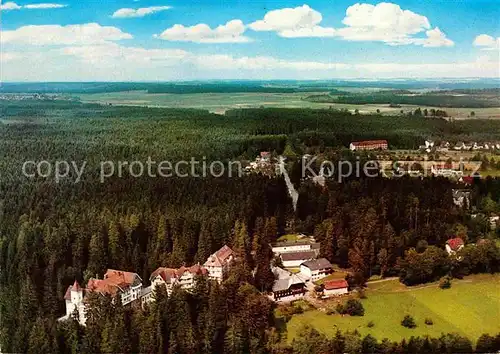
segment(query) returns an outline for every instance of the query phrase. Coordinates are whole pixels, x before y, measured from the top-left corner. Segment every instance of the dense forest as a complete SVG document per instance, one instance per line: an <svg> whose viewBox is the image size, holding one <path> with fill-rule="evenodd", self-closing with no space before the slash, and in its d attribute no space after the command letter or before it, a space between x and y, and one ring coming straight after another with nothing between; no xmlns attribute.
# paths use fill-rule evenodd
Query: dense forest
<svg viewBox="0 0 500 354"><path fill-rule="evenodd" d="M449 91L441 92L439 91L421 94L417 94L409 91L381 91L362 93L339 94L334 92L329 95L314 95L306 97L305 99L313 102L324 103L361 104L371 104L414 105L440 107L469 108L479 108L500 107L500 101L499 96L495 94L495 90L472 90L464 91L457 90L457 92Z"/></svg>
<svg viewBox="0 0 500 354"><path fill-rule="evenodd" d="M359 80L224 80L173 82L53 82L27 83L16 83L12 82L4 83L0 86L0 93L96 93L117 92L138 90L154 92L182 94L183 93L210 93L265 92L270 93L311 92L330 92L338 93L344 88L356 89L365 88L370 89L374 88L410 90L422 89L459 90L474 91L479 90L498 89L500 83L498 79L456 80L441 80L371 80L367 81Z"/></svg>
<svg viewBox="0 0 500 354"><path fill-rule="evenodd" d="M410 342L393 343L341 333L329 340L314 332L288 346L282 342L282 330L273 315L274 305L260 292L269 290L274 280L269 268L272 258L268 244L287 231L312 233L321 244L322 255L340 266L353 270L349 282L352 287L362 286L371 274L398 275L404 283L415 284L434 280L447 273L458 277L473 273L499 271L500 254L486 220L473 220L451 200L454 184L445 178L410 179L350 178L340 183L328 182L324 188L302 180L299 159L289 158L290 175L300 193L297 211L293 210L283 179L254 174L237 177L136 178L126 175L99 182L97 168L101 160L176 160L205 157L209 160L252 159L262 150L302 153L322 151L328 159L339 158L338 150L352 139L388 137L395 146L414 146L425 135L489 137L499 134L500 126L435 119L372 116L360 118L347 112L273 109L231 111L223 117L205 111L101 106L67 102L14 102L1 104L0 148L0 341L3 352L80 352L259 353L306 353L309 347L321 348L316 353L355 351L369 347L381 352L406 352ZM238 253L238 261L226 281L219 285L200 278L192 295L177 289L169 296L159 291L155 304L143 311L121 305L106 297L93 296L88 325L84 329L74 321L59 323L55 320L64 313L63 293L75 279L83 283L110 268L137 272L147 284L151 272L159 266L175 267L199 262L226 243ZM49 178L28 178L19 173L24 160L88 161L88 173L76 184L70 179L57 182ZM476 181L471 194L473 207L488 214L499 210L500 180ZM471 352L472 345L466 338L445 337L412 339L413 352L429 347L432 351ZM462 264L453 263L444 253L443 244L452 235L461 235L469 244L485 238L481 245L464 248ZM498 350L498 337L485 337L483 347Z"/></svg>

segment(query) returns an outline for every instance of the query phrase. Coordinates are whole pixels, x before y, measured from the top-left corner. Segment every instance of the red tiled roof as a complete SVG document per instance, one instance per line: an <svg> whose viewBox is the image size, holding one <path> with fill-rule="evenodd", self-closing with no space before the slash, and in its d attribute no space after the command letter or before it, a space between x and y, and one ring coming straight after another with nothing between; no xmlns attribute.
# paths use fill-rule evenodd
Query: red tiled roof
<svg viewBox="0 0 500 354"><path fill-rule="evenodd" d="M81 287L77 281L75 280L74 284L69 286L68 287L65 293L64 298L66 300L71 300L71 292L72 290L77 291L82 291L85 289L81 288Z"/></svg>
<svg viewBox="0 0 500 354"><path fill-rule="evenodd" d="M366 141L353 142L351 143L355 146L359 146L376 145L381 145L388 144L387 140L370 140Z"/></svg>
<svg viewBox="0 0 500 354"><path fill-rule="evenodd" d="M472 176L464 176L463 178L463 182L466 184L473 184L474 182L474 177Z"/></svg>
<svg viewBox="0 0 500 354"><path fill-rule="evenodd" d="M348 282L345 280L332 280L328 281L325 281L324 284L324 289L327 290L332 290L337 289L348 288Z"/></svg>
<svg viewBox="0 0 500 354"><path fill-rule="evenodd" d="M443 164L439 164L434 167L437 169L452 169L454 168L452 163L445 163Z"/></svg>
<svg viewBox="0 0 500 354"><path fill-rule="evenodd" d="M447 243L453 251L457 251L460 247L464 245L464 241L460 238L456 237L458 238L455 238L447 240Z"/></svg>
<svg viewBox="0 0 500 354"><path fill-rule="evenodd" d="M263 157L268 157L270 156L270 152L265 151L261 151L263 152L260 152L260 156Z"/></svg>
<svg viewBox="0 0 500 354"><path fill-rule="evenodd" d="M71 285L69 286L68 287L65 293L64 298L66 300L71 300L71 291L72 287Z"/></svg>
<svg viewBox="0 0 500 354"><path fill-rule="evenodd" d="M161 267L155 270L151 275L150 280L151 280L160 275L164 281L168 283L172 282L172 279L176 279L182 277L184 273L188 272L194 275L204 275L208 274L208 270L200 265L198 264L189 267L183 266L177 269Z"/></svg>
<svg viewBox="0 0 500 354"><path fill-rule="evenodd" d="M223 247L209 257L205 263L205 266L213 266L220 267L225 263L227 262L230 257L234 254L233 250L226 245L223 246Z"/></svg>
<svg viewBox="0 0 500 354"><path fill-rule="evenodd" d="M104 275L104 279L98 279L92 278L88 281L87 288L90 291L97 291L101 293L106 293L114 296L117 292L125 289L133 284L139 276L135 273L122 271L118 270L108 269Z"/></svg>
<svg viewBox="0 0 500 354"><path fill-rule="evenodd" d="M75 281L72 288L75 291L80 291L81 289L81 288L79 284L75 278Z"/></svg>

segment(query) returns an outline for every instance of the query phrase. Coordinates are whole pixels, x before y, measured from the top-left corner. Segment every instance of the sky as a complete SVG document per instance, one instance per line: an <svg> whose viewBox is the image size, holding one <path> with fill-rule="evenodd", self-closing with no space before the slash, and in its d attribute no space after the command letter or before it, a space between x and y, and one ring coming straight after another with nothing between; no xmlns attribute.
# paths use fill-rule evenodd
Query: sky
<svg viewBox="0 0 500 354"><path fill-rule="evenodd" d="M20 0L10 1L0 0L0 53L0 81L154 81L224 79L357 79L500 77L500 0L401 0L393 2L330 0L295 1L291 0L89 0Z"/></svg>

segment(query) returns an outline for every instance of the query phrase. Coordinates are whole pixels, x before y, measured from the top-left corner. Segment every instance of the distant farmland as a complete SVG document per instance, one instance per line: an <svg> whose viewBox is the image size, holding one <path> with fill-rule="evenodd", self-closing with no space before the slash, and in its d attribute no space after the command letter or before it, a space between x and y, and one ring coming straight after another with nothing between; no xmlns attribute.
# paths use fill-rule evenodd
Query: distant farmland
<svg viewBox="0 0 500 354"><path fill-rule="evenodd" d="M357 110L361 113L374 113L378 110L383 114L398 114L401 110L405 112L414 111L417 107L430 109L437 107L423 106L403 105L399 108L392 108L387 104L366 104L322 103L308 101L304 99L313 93L218 93L176 94L150 94L145 91L129 91L121 92L86 94L77 94L83 102L99 103L121 105L166 107L179 108L196 108L205 109L211 112L221 114L230 109L243 108L273 107L280 108L306 108L327 109L331 107L338 109L347 109L351 111ZM500 118L500 108L444 108L451 117L462 119L469 118L471 111L475 111L475 118ZM362 91L373 90L355 88L350 90Z"/></svg>
<svg viewBox="0 0 500 354"><path fill-rule="evenodd" d="M363 336L369 334L380 340L386 338L397 341L414 336L422 336L426 335L438 337L443 333L457 332L475 342L482 333L497 334L500 330L500 275L478 275L467 277L463 280L453 280L452 288L444 290L440 289L437 284L425 285L421 287L407 288L395 280L373 284L368 287L367 298L362 301L365 308L365 316L361 317L342 316L337 314L332 315L316 310L308 311L302 314L293 316L287 325L288 342L294 338L303 325L309 325L330 336L334 336L337 330L346 331L358 330ZM409 329L399 325L405 314L413 316L417 324L417 328ZM429 326L424 323L426 318L430 318L434 324ZM367 325L371 320L375 324L371 329Z"/></svg>

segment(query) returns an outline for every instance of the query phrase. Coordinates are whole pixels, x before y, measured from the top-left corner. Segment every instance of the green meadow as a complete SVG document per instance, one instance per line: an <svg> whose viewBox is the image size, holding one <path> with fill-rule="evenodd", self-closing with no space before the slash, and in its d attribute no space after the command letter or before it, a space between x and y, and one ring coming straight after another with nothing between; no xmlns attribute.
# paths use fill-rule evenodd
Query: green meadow
<svg viewBox="0 0 500 354"><path fill-rule="evenodd" d="M392 108L385 104L366 104L318 103L305 100L307 96L315 94L314 92L298 93L205 93L183 94L167 94L161 93L155 94L144 91L128 91L120 92L85 94L76 94L83 102L135 106L146 106L180 108L191 108L204 109L214 113L221 114L230 109L267 107L282 108L304 108L327 109L331 107L338 109L358 110L362 114L375 113L378 109L381 114L398 114L402 110L406 112L413 111L418 107L430 109L434 107L426 106L403 105L399 108ZM500 108L478 108L474 109L464 108L445 108L449 115L459 119L468 118L471 111L475 111L475 118L500 118Z"/></svg>
<svg viewBox="0 0 500 354"><path fill-rule="evenodd" d="M361 317L342 316L338 314L328 315L323 311L317 310L311 310L299 315L295 315L287 324L287 340L291 341L304 325L309 325L328 335L334 336L338 328L342 331L357 331L364 335L370 334L379 339L386 338L397 341L414 336L422 336L427 335L437 337L444 333L456 332L475 341L484 333L497 334L500 330L500 275L478 275L467 277L462 280L454 280L450 289L440 289L436 283L410 288L406 287L395 280L375 283L369 286L366 292L367 299L361 300L365 309L365 315ZM413 316L417 324L417 328L409 329L401 326L400 322L406 314ZM433 321L433 325L426 325L424 322L427 317ZM370 320L375 325L371 328L367 327ZM336 302L332 302L330 306L334 307Z"/></svg>

